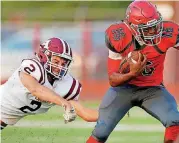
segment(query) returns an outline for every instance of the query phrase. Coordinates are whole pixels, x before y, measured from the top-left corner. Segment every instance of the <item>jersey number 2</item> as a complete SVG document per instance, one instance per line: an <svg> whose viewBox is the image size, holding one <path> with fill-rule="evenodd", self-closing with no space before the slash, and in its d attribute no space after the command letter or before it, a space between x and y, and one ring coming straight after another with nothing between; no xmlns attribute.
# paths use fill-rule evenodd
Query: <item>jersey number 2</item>
<svg viewBox="0 0 179 143"><path fill-rule="evenodd" d="M24 68L24 71L26 71L27 73L30 74L30 73L35 71L35 66L33 64L30 64L30 67L26 67ZM30 68L31 67L31 68Z"/></svg>
<svg viewBox="0 0 179 143"><path fill-rule="evenodd" d="M20 110L25 113L28 113L28 111L33 112L37 110L41 107L41 102L40 102L33 100L32 100L30 104L32 105L36 105L36 107L34 108L32 108L28 106L21 107Z"/></svg>

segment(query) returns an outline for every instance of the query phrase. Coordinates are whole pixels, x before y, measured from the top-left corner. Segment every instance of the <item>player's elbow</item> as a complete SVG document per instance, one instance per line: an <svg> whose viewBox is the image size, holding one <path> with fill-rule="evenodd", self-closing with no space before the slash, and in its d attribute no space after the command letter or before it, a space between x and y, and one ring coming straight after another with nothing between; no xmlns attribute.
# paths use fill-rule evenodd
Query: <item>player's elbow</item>
<svg viewBox="0 0 179 143"><path fill-rule="evenodd" d="M115 82L115 80L114 80L112 75L110 76L109 77L109 82L110 86L114 87L119 86L119 83Z"/></svg>
<svg viewBox="0 0 179 143"><path fill-rule="evenodd" d="M119 85L114 82L109 80L109 82L110 86L115 87Z"/></svg>

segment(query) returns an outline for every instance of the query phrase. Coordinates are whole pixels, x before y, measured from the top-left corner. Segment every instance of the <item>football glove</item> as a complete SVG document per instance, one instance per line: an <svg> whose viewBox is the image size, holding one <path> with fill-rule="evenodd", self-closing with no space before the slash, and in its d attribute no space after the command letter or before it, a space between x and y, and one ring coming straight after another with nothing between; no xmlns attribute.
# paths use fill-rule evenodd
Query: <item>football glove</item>
<svg viewBox="0 0 179 143"><path fill-rule="evenodd" d="M76 114L74 107L69 110L65 110L65 114L63 114L65 124L68 124L66 123L71 122L75 120L77 115Z"/></svg>

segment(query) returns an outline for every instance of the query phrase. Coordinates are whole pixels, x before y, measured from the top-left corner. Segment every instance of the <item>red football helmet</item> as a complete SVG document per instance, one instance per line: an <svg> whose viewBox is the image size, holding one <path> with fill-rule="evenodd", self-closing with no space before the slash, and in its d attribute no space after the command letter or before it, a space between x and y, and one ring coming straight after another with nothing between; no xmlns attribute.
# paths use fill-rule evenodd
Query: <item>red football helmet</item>
<svg viewBox="0 0 179 143"><path fill-rule="evenodd" d="M157 10L156 6L146 1L133 1L128 7L126 13L126 18L125 22L130 29L135 38L139 43L141 45L145 44L150 46L159 44L160 43L162 34L163 28L162 16L161 15Z"/></svg>
<svg viewBox="0 0 179 143"><path fill-rule="evenodd" d="M65 76L68 70L68 68L72 60L73 60L72 55L72 51L68 43L65 41L59 38L52 38L48 40L47 41L40 45L39 52L38 50L37 56L40 62L43 64L46 71L55 77L59 79L60 77L60 79ZM60 66L54 63L52 63L52 56L58 56L66 60L67 61L65 65L62 65ZM54 67L60 69L59 73L57 74L52 72L52 67Z"/></svg>

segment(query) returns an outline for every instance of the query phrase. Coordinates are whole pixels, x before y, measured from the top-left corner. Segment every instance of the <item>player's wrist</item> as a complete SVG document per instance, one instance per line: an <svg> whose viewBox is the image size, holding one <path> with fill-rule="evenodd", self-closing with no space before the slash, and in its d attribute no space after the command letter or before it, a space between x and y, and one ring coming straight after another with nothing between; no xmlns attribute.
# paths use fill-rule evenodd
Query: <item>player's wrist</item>
<svg viewBox="0 0 179 143"><path fill-rule="evenodd" d="M67 101L65 99L61 98L58 99L58 104L57 105L64 107L65 106Z"/></svg>
<svg viewBox="0 0 179 143"><path fill-rule="evenodd" d="M137 72L130 71L128 74L131 78L135 78L137 76Z"/></svg>

